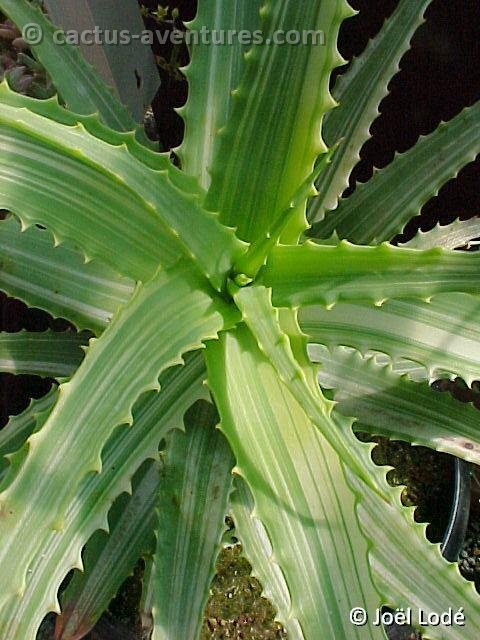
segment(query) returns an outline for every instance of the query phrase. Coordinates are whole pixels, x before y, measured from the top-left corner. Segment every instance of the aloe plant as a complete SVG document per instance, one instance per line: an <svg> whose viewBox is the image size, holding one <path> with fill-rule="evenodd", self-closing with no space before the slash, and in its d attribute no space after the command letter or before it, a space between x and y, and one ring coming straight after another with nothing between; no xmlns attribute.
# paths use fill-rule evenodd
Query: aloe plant
<svg viewBox="0 0 480 640"><path fill-rule="evenodd" d="M335 44L341 23L353 13L344 0L278 1L201 0L191 29L261 29L266 40L279 30L324 30L326 46L194 45L186 73L191 93L182 113L187 131L178 152L182 169L149 147L139 127L73 47L52 45L52 26L27 0L0 0L0 7L19 28L36 22L46 35L33 52L49 72L63 100L35 100L0 85L0 206L13 214L0 223L1 262L0 285L4 291L92 333L0 335L1 370L59 377L61 386L11 420L1 433L0 556L0 634L7 640L31 639L48 611L59 613L56 640L82 637L91 628L141 553L146 559L142 618L152 623L154 640L197 638L227 512L233 517L238 538L291 640L326 638L385 638L383 627L375 624L375 611L383 606L411 608L416 627L428 613L463 609L465 625L427 627L425 638L476 638L480 617L477 593L426 539L425 531L386 481L386 470L372 464L371 446L356 439L355 428L405 439L479 463L478 421L474 410L432 390L428 384L440 374L474 380L480 367L480 254L454 251L478 236L478 224L458 222L417 236L407 247L389 243L432 194L479 153L480 103L465 110L363 184L347 200L341 197L391 79L430 1L402 0L382 31L328 93L330 74L342 61ZM369 614L362 627L354 625L349 613L360 606ZM69 571L83 568L60 595L59 588Z"/></svg>

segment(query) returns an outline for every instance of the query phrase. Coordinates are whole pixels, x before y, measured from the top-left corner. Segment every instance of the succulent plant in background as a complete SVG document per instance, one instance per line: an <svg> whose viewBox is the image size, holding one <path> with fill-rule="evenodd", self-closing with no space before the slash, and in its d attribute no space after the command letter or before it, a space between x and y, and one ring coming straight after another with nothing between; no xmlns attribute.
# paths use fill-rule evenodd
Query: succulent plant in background
<svg viewBox="0 0 480 640"><path fill-rule="evenodd" d="M56 92L55 88L41 64L27 53L28 46L23 39L19 30L10 20L4 20L0 25L0 81L7 79L10 86L14 91L40 99L46 99L53 96Z"/></svg>
<svg viewBox="0 0 480 640"><path fill-rule="evenodd" d="M227 48L195 44L186 73L191 94L182 114L187 128L179 152L181 170L151 148L143 132L73 47L53 45L51 24L25 0L0 0L0 7L18 27L37 22L45 34L34 55L48 70L65 104L28 98L0 85L0 206L14 214L0 223L1 289L90 333L0 334L2 370L57 377L61 386L13 418L0 434L0 475L0 631L7 640L31 640L48 611L58 612L56 640L78 639L88 632L141 555L146 558L142 612L155 640L196 639L224 529L224 516L229 511L246 553L291 640L386 638L383 626L374 624L375 611L383 606L412 608L414 625L420 625L419 612L464 611L466 626L429 626L427 638L475 639L480 625L479 595L425 538L425 527L417 524L370 455L371 446L356 439L354 429L418 443L478 463L480 459L478 413L428 385L439 375L460 376L470 385L480 371L480 253L453 251L479 235L479 221L458 222L420 234L400 248L389 243L429 197L479 153L480 105L471 106L402 155L345 199L341 198L379 105L429 2L402 0L382 31L333 88L336 105L328 90L331 73L342 62L335 45L340 24L353 13L344 0L241 0L201 0L192 29L262 31L266 41L248 47L239 40ZM324 31L325 45L272 45L266 40L291 29ZM58 601L58 591L68 572L77 570ZM362 625L350 612L359 608L369 614Z"/></svg>

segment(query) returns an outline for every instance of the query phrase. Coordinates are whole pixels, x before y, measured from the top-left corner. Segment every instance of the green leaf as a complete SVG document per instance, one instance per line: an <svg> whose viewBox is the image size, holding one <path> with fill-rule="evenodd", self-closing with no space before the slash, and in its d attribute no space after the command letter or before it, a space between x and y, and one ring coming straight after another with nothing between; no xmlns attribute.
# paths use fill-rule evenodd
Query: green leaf
<svg viewBox="0 0 480 640"><path fill-rule="evenodd" d="M266 236L251 243L248 249L239 259L235 264L232 274L234 283L242 286L254 280L265 263L272 248L276 246L279 242L283 232L287 227L291 217L294 216L299 206L301 206L309 196L311 191L311 185L315 178L327 167L337 147L332 147L325 153L317 163L313 172L295 193L292 198L288 206L277 219Z"/></svg>
<svg viewBox="0 0 480 640"><path fill-rule="evenodd" d="M301 352L298 338L304 338L296 324L290 329L292 333L296 330L297 336L296 353L295 355L289 337L280 325L280 312L271 305L271 291L259 286L251 286L239 290L235 297L243 319L255 338L259 348L266 356L275 369L281 381L285 384L308 418L320 431L345 464L360 474L362 468L358 463L358 453L351 448L358 443L349 423L342 424L332 421L331 413L334 405L324 397L319 387L316 376L316 369L306 355L306 341ZM371 479L366 475L363 480L368 483Z"/></svg>
<svg viewBox="0 0 480 640"><path fill-rule="evenodd" d="M310 175L317 157L326 150L321 137L321 124L323 116L334 104L328 90L329 77L333 68L343 62L336 48L337 34L342 21L353 13L344 0L325 2L314 0L307 4L289 0L280 3L268 0L261 9L262 44L254 44L246 56L246 69L239 86L234 95L231 114L225 127L220 134L211 172L212 181L206 201L208 207L221 212L221 219L225 224L237 227L239 238L249 241L264 237L276 219L288 205L292 196ZM285 33L293 28L300 37L326 38L324 44L273 44L279 32ZM304 206L300 206L284 236L295 241L306 226Z"/></svg>
<svg viewBox="0 0 480 640"><path fill-rule="evenodd" d="M58 240L68 240L80 247L90 259L97 257L127 277L144 281L153 276L159 264L170 265L183 253L195 259L217 288L221 288L234 260L245 249L233 232L220 224L215 214L204 211L200 206L198 194L192 193L187 177L185 191L179 189L170 178L169 171L150 167L130 152L128 145L110 144L90 134L81 122L74 125L65 125L27 110L0 103L0 140L4 151L0 159L0 206L18 214L26 224L41 223L50 229ZM212 253L212 243L220 249Z"/></svg>
<svg viewBox="0 0 480 640"><path fill-rule="evenodd" d="M335 209L342 192L348 187L350 174L360 159L360 151L363 145L370 137L370 126L379 114L379 106L382 99L387 95L389 81L398 71L401 58L410 47L410 41L416 30L424 20L423 15L431 0L424 0L413 2L409 0L400 0L393 14L382 27L378 35L370 41L365 51L351 62L348 70L337 79L332 93L339 106L325 115L324 134L326 142L329 146L340 140L341 144L336 152L330 165L315 183L320 196L311 201L309 207L309 220L313 222L322 220L327 210Z"/></svg>
<svg viewBox="0 0 480 640"><path fill-rule="evenodd" d="M132 132L119 132L103 124L96 115L83 116L68 110L59 104L57 96L46 100L40 100L19 94L11 90L6 82L1 82L0 87L0 101L17 109L26 108L37 115L45 117L58 123L73 127L80 124L92 135L113 146L126 146L128 150L136 159L152 169L159 171L167 171L170 179L177 187L183 191L203 197L204 193L196 179L188 176L172 164L169 153L156 153L140 144Z"/></svg>
<svg viewBox="0 0 480 640"><path fill-rule="evenodd" d="M113 505L108 516L109 532L97 531L88 542L83 554L83 572L76 571L61 598L62 615L56 619L55 640L70 640L84 636L90 631L117 592L123 582L133 570L136 563L143 553L152 549L154 544L155 508L159 486L160 466L158 462L150 461L137 472L132 482L133 487L132 496L122 494Z"/></svg>
<svg viewBox="0 0 480 640"><path fill-rule="evenodd" d="M264 284L273 289L273 302L275 306L292 306L323 304L330 307L341 301L369 301L378 305L391 298L416 298L425 299L442 292L480 293L478 281L480 273L480 254L448 251L438 247L427 251L396 247L385 243L376 247L352 245L344 240L337 246L325 246L308 241L300 246L277 246L270 253L262 278Z"/></svg>
<svg viewBox="0 0 480 640"><path fill-rule="evenodd" d="M423 205L449 180L457 175L461 168L475 159L480 151L480 101L464 110L447 123L443 123L430 135L420 138L416 145L403 154L397 154L391 164L375 173L371 180L357 186L353 194L341 202L336 210L328 214L324 220L313 226L309 234L318 238L328 237L335 229L340 237L359 244L376 244L393 238L411 218L419 214Z"/></svg>
<svg viewBox="0 0 480 640"><path fill-rule="evenodd" d="M309 420L262 353L248 330L243 327L221 335L220 340L207 346L208 381L220 412L222 429L230 442L237 461L234 471L247 482L255 501L253 516L264 524L272 546L271 561L278 564L285 578L291 598L287 619L280 620L298 639L298 624L307 640L317 640L320 629L325 638L384 638L383 631L370 625L358 629L349 622L349 609L362 604L372 611L381 603L371 581L370 572L366 559L367 547L355 514L355 496L346 483L343 466L335 452Z"/></svg>
<svg viewBox="0 0 480 640"><path fill-rule="evenodd" d="M88 328L99 334L104 330L116 310L127 302L134 290L134 282L122 277L99 261L85 263L81 253L66 244L56 246L52 234L34 225L21 232L20 223L11 216L0 222L0 289L13 297L21 299L30 306L45 310L55 317L62 317L67 319L80 329Z"/></svg>
<svg viewBox="0 0 480 640"><path fill-rule="evenodd" d="M41 63L50 74L56 87L70 109L84 115L98 113L105 124L118 131L131 131L136 129L137 125L127 110L114 95L113 91L106 86L104 82L91 65L86 62L78 48L72 45L62 44L55 44L54 34L57 30L43 14L39 8L33 6L26 0L0 0L0 8L21 30L32 25L37 25L39 30L43 37L41 43L32 46L33 51Z"/></svg>
<svg viewBox="0 0 480 640"><path fill-rule="evenodd" d="M448 249L454 249L469 246L473 239L480 237L480 218L473 218L466 220L460 220L458 219L451 223L443 226L438 224L430 230L425 232L420 229L412 239L402 244L401 246L418 249L427 249L435 247L442 247Z"/></svg>
<svg viewBox="0 0 480 640"><path fill-rule="evenodd" d="M310 338L311 342L323 343L330 348L340 345L344 345L355 348L364 354L371 350L388 354L395 363L408 359L426 367L426 377L430 382L447 374L460 376L470 385L473 380L480 379L480 325L479 321L480 301L477 297L460 294L436 295L429 303L410 301L390 301L378 308L363 304L340 304L330 310L318 306L302 308L299 313L299 322L302 329Z"/></svg>
<svg viewBox="0 0 480 640"><path fill-rule="evenodd" d="M132 406L139 396L150 389L159 389L158 378L162 371L182 362L182 354L201 347L204 341L215 338L219 331L238 321L237 312L206 288L202 280L182 264L170 272L161 272L147 284L141 287L100 338L92 341L85 359L71 381L61 386L59 399L51 415L40 431L29 438L24 449L16 457L5 480L0 498L0 533L2 540L0 555L0 627L17 600L22 600L29 578L28 569L41 549L42 537L65 527L65 513L86 475L102 471L101 451L116 425L133 423ZM30 523L28 529L23 526L25 519ZM82 451L82 459L78 459L78 451ZM38 469L45 470L39 476ZM165 317L166 307L170 314Z"/></svg>
<svg viewBox="0 0 480 640"><path fill-rule="evenodd" d="M230 44L227 34L243 30L252 33L259 27L261 0L200 0L196 18L187 25L194 37L199 36L199 41L194 43L191 48L191 63L183 70L187 78L189 87L188 100L185 106L178 110L185 122L185 130L184 139L177 152L181 160L183 170L190 175L195 176L204 189L208 189L210 182L209 170L211 166L217 133L227 122L232 106L232 92L238 85L245 67L244 53L248 50L239 37L234 37ZM207 28L210 34L224 34L226 41L223 45L201 42L202 27Z"/></svg>
<svg viewBox="0 0 480 640"><path fill-rule="evenodd" d="M385 500L380 504L378 495L365 488L358 479L348 474L350 483L360 497L356 507L363 531L369 532L371 543L369 550L369 561L374 581L383 594L384 601L393 607L411 607L412 619L416 627L419 623L419 611L423 610L425 617L430 612L448 612L451 608L454 614L462 609L465 616L465 626L452 625L447 627L441 625L422 627L423 637L433 640L476 640L480 623L479 597L473 584L464 580L460 575L456 564L449 563L442 557L439 545L431 545L426 538L426 525L414 522L414 508L403 508L400 500L401 488L385 487ZM378 475L384 475L384 470L376 469Z"/></svg>
<svg viewBox="0 0 480 640"><path fill-rule="evenodd" d="M38 426L43 423L40 416L49 414L58 396L57 388L55 385L44 397L32 400L27 408L19 415L11 416L8 422L0 431L0 481L2 480L9 465L7 457L19 449Z"/></svg>
<svg viewBox="0 0 480 640"><path fill-rule="evenodd" d="M22 331L16 333L0 332L0 372L4 372L16 374L27 374L55 378L64 378L72 375L79 365L84 355L81 347L88 344L88 334L77 334L70 331L60 332L49 331L43 332L32 332Z"/></svg>
<svg viewBox="0 0 480 640"><path fill-rule="evenodd" d="M343 415L356 418L355 429L406 441L445 452L478 464L480 460L480 436L479 411L470 404L461 403L449 394L433 390L427 382L417 383L395 373L391 365L383 366L376 363L374 358L363 358L357 351L341 347L330 350L314 344L311 351L312 359L322 364L319 370L319 381L322 387L335 390L333 396L337 410Z"/></svg>
<svg viewBox="0 0 480 640"><path fill-rule="evenodd" d="M181 427L184 412L196 399L205 395L202 383L205 376L204 360L199 352L186 356L186 365L169 369L159 378L163 390L160 394L152 392L143 396L133 408L134 427L122 426L113 432L102 453L103 471L99 474L90 474L85 477L76 492L65 514L64 527L61 531L48 530L31 532L39 551L35 553L22 598L19 594L10 599L9 606L0 609L2 628L9 640L23 640L35 637L35 633L47 611L61 612L55 595L66 574L73 568L82 568L81 550L95 530L102 528L108 530L107 514L114 499L123 492L131 492L131 478L144 460L148 458L157 458L159 442L173 429ZM30 505L35 512L36 505Z"/></svg>
<svg viewBox="0 0 480 640"><path fill-rule="evenodd" d="M246 482L237 475L234 479L234 489L230 501L230 513L235 525L235 534L241 542L244 553L252 566L252 573L261 583L263 587L263 595L273 603L277 610L277 619L289 621L286 628L289 640L304 640L304 636L298 622L290 618L290 596L286 582L281 570L272 557L273 549L267 533L261 521L253 515L255 508L254 500Z"/></svg>
<svg viewBox="0 0 480 640"><path fill-rule="evenodd" d="M224 521L232 482L231 470L234 464L233 456L223 435L214 428L217 421L217 414L211 404L203 403L195 405L186 417L186 433L175 431L167 440L166 452L163 461L158 502L158 522L157 545L151 578L152 584L153 640L181 638L192 640L199 638L202 620L211 582L215 573L215 565L225 527Z"/></svg>

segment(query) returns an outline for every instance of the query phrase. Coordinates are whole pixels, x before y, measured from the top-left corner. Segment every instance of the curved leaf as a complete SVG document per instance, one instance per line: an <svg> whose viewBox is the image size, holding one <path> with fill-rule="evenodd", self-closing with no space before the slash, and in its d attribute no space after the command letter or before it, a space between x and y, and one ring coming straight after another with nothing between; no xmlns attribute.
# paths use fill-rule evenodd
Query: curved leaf
<svg viewBox="0 0 480 640"><path fill-rule="evenodd" d="M342 347L329 350L318 345L312 345L311 357L322 364L319 370L319 382L325 388L334 390L333 398L336 403L336 410L342 414L356 419L355 429L436 449L478 464L480 460L480 412L470 404L461 403L449 394L436 391L425 382L417 383L395 373L391 365L381 366L372 358L364 358L356 351Z"/></svg>
<svg viewBox="0 0 480 640"><path fill-rule="evenodd" d="M430 135L420 138L416 145L403 154L398 154L389 166L376 172L370 181L358 185L350 197L341 201L337 209L327 215L325 219L314 226L309 234L318 238L328 237L335 229L340 238L345 238L358 244L375 244L392 239L411 218L419 214L422 207L447 181L456 176L462 167L474 160L480 151L480 101L464 110L447 123L443 123Z"/></svg>
<svg viewBox="0 0 480 640"><path fill-rule="evenodd" d="M385 23L376 37L370 41L365 51L351 62L348 70L337 79L332 93L339 106L326 114L324 124L324 137L329 146L341 140L340 144L329 167L320 176L316 183L319 195L309 203L309 220L315 222L323 219L326 211L335 209L343 191L348 187L351 171L360 159L360 151L363 145L370 137L370 126L379 114L379 106L382 99L387 95L389 81L398 71L401 58L409 48L411 39L416 30L424 21L424 12L432 0L424 0L413 2L409 0L400 0L393 14Z"/></svg>
<svg viewBox="0 0 480 640"><path fill-rule="evenodd" d="M182 254L194 257L199 266L218 288L222 287L235 258L245 249L232 231L219 223L216 215L201 209L198 194L191 192L188 177L185 191L178 188L167 170L152 168L132 154L127 144L112 144L91 134L82 123L65 125L44 116L0 102L0 140L4 151L0 159L0 205L19 215L27 224L40 223L48 227L59 240L68 240L80 247L90 259L96 257L128 277L144 281L153 276L159 264L170 265ZM212 242L219 248L215 253L211 251Z"/></svg>
<svg viewBox="0 0 480 640"><path fill-rule="evenodd" d="M31 46L39 60L51 75L55 85L71 110L87 115L98 112L102 120L110 127L119 131L131 131L136 129L137 125L125 107L118 100L111 89L107 88L104 82L91 65L86 62L78 48L74 46L65 44L61 45L55 43L54 33L56 29L44 15L39 8L33 6L26 0L0 0L0 9L22 30L29 25L37 25L43 37L40 43Z"/></svg>
<svg viewBox="0 0 480 640"><path fill-rule="evenodd" d="M50 233L35 226L30 227L22 232L19 224L15 218L11 216L0 222L0 289L13 297L21 299L29 305L45 310L55 317L64 317L80 329L88 328L99 334L104 330L116 310L127 302L134 290L134 282L122 277L99 261L85 263L80 252L65 244L54 247L55 241Z"/></svg>
<svg viewBox="0 0 480 640"><path fill-rule="evenodd" d="M299 313L299 321L303 331L310 337L311 341L326 345L330 348L341 345L352 347L365 354L370 350L384 353L390 356L394 363L408 359L426 367L426 377L430 382L448 373L452 376L459 375L470 385L473 380L480 379L480 298L461 294L436 295L429 303L406 300L402 301L390 301L378 308L363 304L340 304L329 310L318 306L302 308Z"/></svg>

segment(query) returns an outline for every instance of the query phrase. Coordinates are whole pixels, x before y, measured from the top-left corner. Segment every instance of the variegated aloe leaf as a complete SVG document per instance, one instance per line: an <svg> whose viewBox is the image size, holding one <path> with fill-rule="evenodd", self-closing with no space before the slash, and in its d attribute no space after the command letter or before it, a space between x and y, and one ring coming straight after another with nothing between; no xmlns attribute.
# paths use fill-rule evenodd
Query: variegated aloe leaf
<svg viewBox="0 0 480 640"><path fill-rule="evenodd" d="M70 569L82 567L81 550L94 531L101 528L108 530L107 514L114 499L123 492L131 492L130 480L143 461L148 458L157 458L159 442L174 428L181 427L184 413L195 400L205 395L203 384L205 370L202 354L198 353L186 355L186 365L167 370L160 378L162 393L152 392L143 396L133 408L134 427L122 426L113 432L102 453L103 471L99 474L90 474L86 476L74 496L65 514L64 527L61 531L46 530L39 541L42 552L37 554L29 572L23 597L16 597L2 613L2 629L8 638L22 640L33 637L44 615L49 611L60 613L56 595L59 586Z"/></svg>
<svg viewBox="0 0 480 640"><path fill-rule="evenodd" d="M84 116L67 109L60 104L57 96L46 100L40 100L19 94L11 90L6 82L1 82L0 87L0 102L19 109L26 108L36 114L53 120L58 123L73 127L80 123L90 134L111 145L119 147L126 146L130 154L148 167L160 172L166 171L171 181L182 191L195 194L203 198L204 192L196 179L188 176L173 165L170 160L169 153L156 153L140 144L133 133L114 130L100 121L97 115Z"/></svg>
<svg viewBox="0 0 480 640"><path fill-rule="evenodd" d="M189 82L189 94L187 104L178 110L185 122L185 130L184 139L178 151L185 172L197 178L203 188L208 189L210 182L210 171L217 134L227 121L232 107L232 91L237 87L245 67L244 54L248 48L236 35L229 43L227 34L240 31L252 33L259 27L261 0L199 0L196 18L186 26L199 37L203 28L207 28L213 37L219 37L223 32L226 42L220 45L196 41L191 48L191 63L183 70Z"/></svg>
<svg viewBox="0 0 480 640"><path fill-rule="evenodd" d="M246 70L235 93L230 117L220 136L211 171L212 181L206 201L208 207L221 212L221 219L225 224L237 227L239 237L249 241L265 237L275 220L288 205L292 196L311 173L318 155L326 150L321 137L321 123L323 115L335 104L328 91L329 76L333 68L343 62L336 48L336 36L342 20L353 13L344 0L327 1L313 0L307 4L292 0L281 2L267 0L261 11L262 43L253 45L246 57ZM285 33L293 28L304 38L302 31L315 31L319 39L328 34L323 45L274 44L276 35L280 32ZM306 225L304 205L292 219L285 237L295 241Z"/></svg>
<svg viewBox="0 0 480 640"><path fill-rule="evenodd" d="M299 638L299 626L306 640L316 640L320 629L325 637L358 638L383 638L383 631L369 624L359 629L350 623L348 613L351 608L363 604L372 611L382 602L373 585L366 560L367 546L355 514L355 496L346 483L345 472L336 453L312 424L260 350L255 340L245 326L221 335L220 340L207 346L208 381L220 412L222 429L230 442L237 461L235 472L247 481L255 502L254 516L264 524L272 546L271 560L281 567L291 598L286 619L280 620L295 638Z"/></svg>
<svg viewBox="0 0 480 640"><path fill-rule="evenodd" d="M197 404L186 415L186 433L173 432L168 439L162 467L158 504L158 521L157 544L152 572L150 576L153 623L152 640L195 640L200 637L202 619L225 527L224 523L232 481L231 471L234 464L232 453L223 435L216 429L217 413L211 404L202 402Z"/></svg>
<svg viewBox="0 0 480 640"><path fill-rule="evenodd" d="M328 146L342 140L329 167L321 174L315 184L320 195L309 203L309 221L314 222L323 219L325 212L336 208L339 198L348 185L351 172L360 159L360 151L363 145L370 137L370 126L379 114L379 106L382 99L387 95L389 81L398 71L401 58L409 48L412 36L424 20L424 12L432 0L422 0L414 2L410 0L400 0L393 14L382 27L378 35L370 41L365 51L351 62L348 70L337 79L332 93L339 106L326 114L323 129L324 136Z"/></svg>
<svg viewBox="0 0 480 640"><path fill-rule="evenodd" d="M333 399L337 403L336 408L342 415L356 417L356 429L433 448L478 464L480 460L480 413L470 404L460 403L448 394L433 390L427 382L416 383L395 372L390 365L381 366L372 358L364 358L356 351L340 346L330 351L319 345L312 345L311 357L320 364L318 378L323 388L334 389Z"/></svg>
<svg viewBox="0 0 480 640"><path fill-rule="evenodd" d="M16 333L0 332L0 372L6 372L16 374L26 374L57 378L64 378L69 376L77 369L84 355L81 347L88 344L88 334L77 334L70 331L60 332L49 331L43 332L32 332L22 331Z"/></svg>
<svg viewBox="0 0 480 640"><path fill-rule="evenodd" d="M459 294L446 294L433 297L429 303L406 300L392 300L377 308L362 303L340 304L329 310L319 306L303 307L299 313L300 326L313 342L324 344L330 348L341 345L352 347L364 354L370 350L388 354L394 363L407 359L426 367L426 377L430 382L446 374L461 376L469 386L472 381L480 378L480 325L479 321L480 301L477 297Z"/></svg>
<svg viewBox="0 0 480 640"><path fill-rule="evenodd" d="M425 232L421 230L410 240L402 244L401 246L418 249L427 249L435 247L442 247L448 249L454 249L469 246L472 240L480 237L480 218L473 218L466 220L456 220L450 224L444 225L438 224L430 230Z"/></svg>
<svg viewBox="0 0 480 640"><path fill-rule="evenodd" d="M461 579L456 564L449 563L442 557L439 545L431 545L426 538L426 525L414 522L414 508L403 508L400 497L402 489L388 487L385 482L384 500L380 502L378 495L365 487L360 479L347 471L348 480L358 497L357 512L361 526L371 540L369 551L369 562L374 582L382 593L383 602L390 607L402 607L406 611L410 607L414 626L419 627L420 610L427 616L429 612L459 611L465 614L465 624L446 626L440 625L421 628L423 638L430 640L473 640L477 638L480 621L480 611L478 605L478 595L473 584ZM384 470L377 468L370 471L380 477L384 474Z"/></svg>
<svg viewBox="0 0 480 640"><path fill-rule="evenodd" d="M69 240L79 246L90 259L96 257L107 263L123 275L144 281L154 274L159 264L170 265L182 254L192 256L217 288L221 288L235 258L243 252L243 244L237 240L232 230L222 226L215 215L201 209L198 194L191 193L188 178L184 192L171 181L169 171L150 167L129 151L128 145L113 145L92 135L80 121L75 125L64 125L55 120L59 107L49 103L50 118L1 102L0 107L0 138L3 150L0 165L0 205L16 213L26 224L41 223L51 230L59 240ZM212 242L219 248L215 253L210 250Z"/></svg>
<svg viewBox="0 0 480 640"><path fill-rule="evenodd" d="M308 418L320 431L327 441L341 458L343 462L358 473L362 473L362 468L358 463L358 458L363 452L357 453L353 448L357 441L348 423L343 425L334 423L331 416L333 404L323 396L316 378L316 370L307 356L305 342L303 358L299 350L300 346L297 341L296 354L290 341L291 337L283 330L280 321L280 312L271 305L271 291L261 286L251 286L238 290L235 298L243 319L255 338L259 348L266 356L276 371L281 381L288 387L290 392L302 408ZM364 481L369 482L371 478L367 476Z"/></svg>
<svg viewBox="0 0 480 640"><path fill-rule="evenodd" d="M290 619L290 611L291 603L290 594L283 574L280 568L273 558L273 548L263 523L254 515L255 502L246 482L239 476L234 477L234 489L230 501L229 510L235 525L235 533L242 545L245 554L252 566L252 574L259 579L263 587L263 595L273 603L277 610L277 619L287 621L288 640L304 640L304 636L298 622Z"/></svg>
<svg viewBox="0 0 480 640"><path fill-rule="evenodd" d="M270 252L262 278L265 285L273 289L273 302L275 306L294 306L320 304L333 307L338 301L367 300L378 305L391 298L414 298L427 299L437 293L450 292L480 293L478 278L480 274L480 254L448 251L438 247L427 251L396 247L386 243L375 247L355 246L343 240L338 246L325 246L308 241L300 246L277 246Z"/></svg>
<svg viewBox="0 0 480 640"><path fill-rule="evenodd" d="M80 329L88 328L99 334L104 330L116 310L127 302L134 290L134 281L122 277L99 261L85 263L81 253L66 243L55 247L52 234L33 225L22 232L19 222L11 216L0 222L0 250L2 257L0 264L0 288L9 295L22 300L31 306L45 310L55 317L64 317Z"/></svg>
<svg viewBox="0 0 480 640"><path fill-rule="evenodd" d="M0 0L0 8L22 31L25 27L36 25L43 36L40 43L36 43L31 46L39 60L51 75L57 89L71 110L86 115L98 113L105 124L118 131L133 131L137 126L131 115L125 107L116 97L111 89L107 87L96 71L85 60L77 47L65 44L61 45L55 44L54 34L56 29L39 9L26 0ZM35 38L36 33L30 29L30 35Z"/></svg>
<svg viewBox="0 0 480 640"><path fill-rule="evenodd" d="M9 466L8 457L19 449L42 421L40 416L49 414L58 396L57 387L55 386L42 398L32 400L27 408L19 415L11 416L8 422L0 431L0 481L2 480Z"/></svg>
<svg viewBox="0 0 480 640"><path fill-rule="evenodd" d="M2 548L0 554L5 571L1 579L0 600L0 625L5 623L5 617L24 596L30 576L29 570L42 550L42 536L64 529L66 512L81 484L89 473L99 473L102 469L101 450L116 425L133 422L132 406L140 395L150 389L159 389L158 376L167 368L181 362L181 354L200 347L204 341L214 338L221 329L227 328L238 319L235 309L216 297L197 275L184 265L180 265L170 272L161 272L146 285L142 286L101 337L92 343L85 359L72 380L61 387L59 399L52 413L41 430L30 437L25 448L15 458L4 482L0 500ZM170 308L170 315L164 318L163 309ZM49 470L39 477L38 468ZM28 529L23 526L25 519L30 523ZM78 461L78 451L82 451L82 460Z"/></svg>
<svg viewBox="0 0 480 640"><path fill-rule="evenodd" d="M139 558L154 547L155 507L157 500L160 476L160 462L151 460L136 473L132 481L132 496L122 494L113 505L108 516L109 531L96 531L88 542L82 555L83 572L76 571L61 598L62 615L56 619L55 640L72 640L83 637L91 630L118 590L123 582L133 570Z"/></svg>
<svg viewBox="0 0 480 640"><path fill-rule="evenodd" d="M359 244L375 244L392 239L411 218L419 214L422 206L449 180L457 175L461 168L475 159L480 151L480 100L446 123L442 123L436 131L420 139L416 145L403 154L398 154L389 166L376 172L370 181L358 185L350 197L341 201L337 209L328 214L325 219L314 226L309 234L319 238L328 237L335 229L340 237Z"/></svg>

